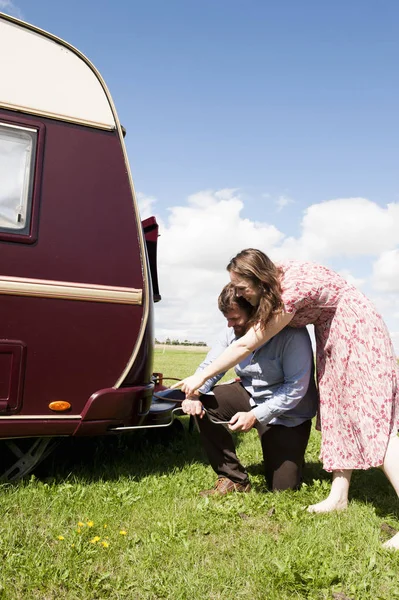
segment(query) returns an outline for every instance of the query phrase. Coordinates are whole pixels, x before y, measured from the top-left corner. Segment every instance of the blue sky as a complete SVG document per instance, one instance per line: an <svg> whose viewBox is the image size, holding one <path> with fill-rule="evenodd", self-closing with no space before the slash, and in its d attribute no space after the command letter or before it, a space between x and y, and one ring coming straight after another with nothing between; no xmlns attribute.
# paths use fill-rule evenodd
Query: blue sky
<svg viewBox="0 0 399 600"><path fill-rule="evenodd" d="M143 210L155 213L161 222L160 259L162 303L157 307L157 335L207 339L218 317L214 298L227 279L223 267L242 245L251 246L254 240L264 239L263 249L278 259L300 257L330 265L347 276L377 303L387 322L397 347L399 343L399 224L398 158L399 154L398 3L394 1L351 0L328 2L305 0L256 1L220 0L72 1L62 3L46 0L0 0L1 8L67 40L89 57L106 80L127 133L126 142L133 176ZM211 217L219 226L208 239L206 226ZM186 218L193 236L182 232ZM190 269L186 258L193 256L194 267ZM179 260L183 244L185 260Z"/></svg>

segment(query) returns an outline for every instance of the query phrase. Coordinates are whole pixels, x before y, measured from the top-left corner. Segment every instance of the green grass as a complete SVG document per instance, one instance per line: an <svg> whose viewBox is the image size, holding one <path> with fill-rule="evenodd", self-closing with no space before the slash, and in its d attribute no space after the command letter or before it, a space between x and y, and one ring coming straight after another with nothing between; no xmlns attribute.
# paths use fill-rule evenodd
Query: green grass
<svg viewBox="0 0 399 600"><path fill-rule="evenodd" d="M192 350L188 351L177 349L171 350L155 349L155 363L154 367L156 371L162 372L165 378L171 377L181 379L190 375L192 375L207 354L199 346L199 350ZM224 381L237 376L232 368L220 381ZM165 385L172 385L174 381L165 380Z"/></svg>
<svg viewBox="0 0 399 600"><path fill-rule="evenodd" d="M145 436L142 432L117 438L69 440L27 481L0 488L0 511L3 516L0 527L0 599L75 599L96 600L109 599L254 599L258 600L315 599L391 600L399 597L399 554L382 551L381 544L389 535L380 529L389 526L399 529L399 503L382 473L377 470L356 473L353 478L350 507L344 514L309 515L304 508L328 495L329 477L318 462L319 434L313 430L307 454L306 482L300 492L267 493L263 477L260 444L254 431L237 437L238 454L250 472L253 488L252 493L211 499L200 498L197 492L213 483L214 475L203 454L197 432L189 435L185 418L183 435L173 438L171 430L155 430ZM195 369L204 354L161 350L156 353L155 368L170 376L184 377Z"/></svg>

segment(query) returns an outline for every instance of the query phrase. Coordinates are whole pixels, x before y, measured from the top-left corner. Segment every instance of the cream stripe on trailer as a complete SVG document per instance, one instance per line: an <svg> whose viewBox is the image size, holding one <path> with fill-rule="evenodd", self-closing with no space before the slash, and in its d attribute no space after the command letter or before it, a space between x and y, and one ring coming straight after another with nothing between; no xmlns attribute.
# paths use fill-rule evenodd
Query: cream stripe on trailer
<svg viewBox="0 0 399 600"><path fill-rule="evenodd" d="M47 280L43 280L23 278L8 277L0 276L0 294L70 300L98 302L141 305L142 303L142 290L133 288L109 286Z"/></svg>

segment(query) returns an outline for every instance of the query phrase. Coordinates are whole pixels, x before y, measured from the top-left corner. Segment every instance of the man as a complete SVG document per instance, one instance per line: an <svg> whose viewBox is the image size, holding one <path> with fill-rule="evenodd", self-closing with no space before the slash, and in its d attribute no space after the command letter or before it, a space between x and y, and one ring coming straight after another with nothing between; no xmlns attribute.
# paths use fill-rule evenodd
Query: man
<svg viewBox="0 0 399 600"><path fill-rule="evenodd" d="M313 355L309 335L306 329L288 328L284 329L241 363L234 368L241 381L227 384L215 385L223 374L208 380L199 391L199 397L184 400L182 406L184 413L197 416L201 439L211 465L218 476L215 486L210 490L202 491L201 495L225 494L232 491L245 492L251 490L248 474L238 459L232 435L226 427L213 421L227 422L231 431L249 431L254 426L258 429L263 451L265 474L269 488L273 490L299 489L304 457L310 433L312 417L316 414L318 396L314 379ZM227 320L226 332L208 354L198 370L203 369L211 362L235 339L244 334L254 309L247 301L235 295L235 288L231 283L223 288L218 300L219 308Z"/></svg>

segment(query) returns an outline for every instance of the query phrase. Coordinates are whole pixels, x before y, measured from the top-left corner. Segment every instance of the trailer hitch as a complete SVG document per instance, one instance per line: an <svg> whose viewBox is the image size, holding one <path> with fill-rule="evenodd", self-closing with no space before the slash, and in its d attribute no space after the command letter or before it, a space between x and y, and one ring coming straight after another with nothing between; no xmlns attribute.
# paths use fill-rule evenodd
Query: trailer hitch
<svg viewBox="0 0 399 600"><path fill-rule="evenodd" d="M171 426L175 418L176 414L180 412L185 415L181 406L174 406L177 404L182 404L185 398L173 398L163 395L163 392L168 391L166 389L159 392L153 392L153 398L155 398L161 402L170 404L170 409L171 419L167 423L129 426L124 426L111 428L110 431L117 432L126 431L134 431L144 429L163 428ZM215 419L210 415L208 410L203 406L202 408L205 415L212 423L219 425L228 425L231 421L223 421ZM178 381L181 379L169 377L170 378L162 378L157 379L157 383L162 383L163 379ZM159 377L161 375L156 372L155 376ZM197 425L196 416L194 416L194 421Z"/></svg>

